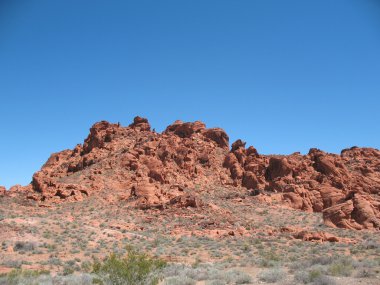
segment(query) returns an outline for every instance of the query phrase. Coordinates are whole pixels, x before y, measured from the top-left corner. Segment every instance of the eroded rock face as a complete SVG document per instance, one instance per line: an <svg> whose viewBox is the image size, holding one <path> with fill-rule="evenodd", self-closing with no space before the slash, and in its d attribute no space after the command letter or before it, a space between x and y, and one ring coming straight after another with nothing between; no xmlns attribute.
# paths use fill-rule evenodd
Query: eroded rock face
<svg viewBox="0 0 380 285"><path fill-rule="evenodd" d="M296 239L299 239L304 241L319 242L340 242L341 240L337 237L331 234L323 232L316 232L304 231L304 230L296 233L292 236Z"/></svg>
<svg viewBox="0 0 380 285"><path fill-rule="evenodd" d="M236 185L241 185L249 189L255 188L272 192L282 193L283 202L296 209L313 212L323 212L325 223L331 226L354 229L375 229L380 230L380 150L368 148L354 148L342 150L341 155L329 154L317 149L311 149L307 155L296 153L286 156L261 156L255 150L245 149L245 143L239 140L233 144L230 152L226 157L223 164L225 168L229 169L231 177Z"/></svg>
<svg viewBox="0 0 380 285"><path fill-rule="evenodd" d="M93 125L91 129L90 128L90 133L86 140L85 141L83 147L83 151L85 154L90 152L95 148L103 148L106 144L107 143L111 142L113 138L117 132L119 125L115 124L109 124L111 123L105 121L101 121Z"/></svg>
<svg viewBox="0 0 380 285"><path fill-rule="evenodd" d="M216 128L208 130L202 122L186 123L177 121L161 134L151 131L150 124L146 118L136 117L128 127L123 127L118 124L113 124L103 121L95 124L91 127L89 136L85 140L83 145L78 145L72 150L66 150L53 154L43 166L40 171L34 174L32 184L34 192L31 199L47 202L78 201L96 193L113 196L117 195L134 203L137 207L142 209L162 207L174 198L183 194L178 188L191 187L195 184L203 185L224 183L222 179L228 179L227 170L221 166L224 158L228 151L228 137L224 131ZM191 204L191 199L181 198L175 206ZM214 175L204 175L210 172Z"/></svg>
<svg viewBox="0 0 380 285"><path fill-rule="evenodd" d="M272 157L269 161L269 165L266 170L265 175L266 180L271 181L272 181L279 177L285 177L292 174L292 169L288 162L286 158L281 158Z"/></svg>
<svg viewBox="0 0 380 285"><path fill-rule="evenodd" d="M210 128L212 129L207 129L202 132L203 136L211 140L212 141L216 142L217 145L222 148L228 150L229 146L229 138L225 131L219 128Z"/></svg>
<svg viewBox="0 0 380 285"><path fill-rule="evenodd" d="M323 216L326 224L329 225L336 226L344 228L357 229L380 229L379 209L380 201L373 201L371 196L364 197L366 196L355 193L354 197L342 203L338 203L328 208L323 211Z"/></svg>
<svg viewBox="0 0 380 285"><path fill-rule="evenodd" d="M185 123L179 120L176 120L172 125L168 126L164 132L166 134L174 134L182 138L190 138L193 134L198 133L200 133L206 129L206 128L205 124L199 121L193 122L187 122Z"/></svg>
<svg viewBox="0 0 380 285"><path fill-rule="evenodd" d="M137 130L142 131L150 131L151 127L147 119L137 116L136 118L135 116L133 123L128 126L130 127Z"/></svg>
<svg viewBox="0 0 380 285"><path fill-rule="evenodd" d="M187 122L185 123L179 120L165 129L164 134L174 134L182 138L189 138L196 134L200 134L204 137L216 143L218 147L228 150L229 146L229 138L223 129L219 128L214 128L206 129L205 124L199 121L193 122Z"/></svg>
<svg viewBox="0 0 380 285"><path fill-rule="evenodd" d="M183 208L189 207L196 208L201 207L203 203L202 202L199 198L194 195L188 194L184 194L175 197L171 199L169 203L172 205L175 205L176 207Z"/></svg>
<svg viewBox="0 0 380 285"><path fill-rule="evenodd" d="M274 193L283 203L300 210L312 212L321 212L326 224L335 227L380 230L380 150L355 147L343 150L340 155L326 153L317 149L312 149L305 156L298 153L285 156L277 155L260 155L255 148L240 140L235 141L229 151L229 137L221 128L207 128L203 122L188 122L176 121L160 134L152 130L147 118L136 117L128 127L103 121L93 125L83 145L77 145L73 150L66 150L53 154L38 172L34 174L31 186L19 187L14 192L27 191L27 198L46 203L59 203L65 201L79 201L95 194L107 199L111 197L121 197L142 209L172 207L186 208L190 207L197 208L202 204L196 193L184 193L185 188L191 191L196 186L224 185L247 188L249 194L259 201L271 200L267 193ZM0 187L0 196L3 191Z"/></svg>
<svg viewBox="0 0 380 285"><path fill-rule="evenodd" d="M6 192L6 188L2 186L0 186L0 196L6 195L5 194Z"/></svg>

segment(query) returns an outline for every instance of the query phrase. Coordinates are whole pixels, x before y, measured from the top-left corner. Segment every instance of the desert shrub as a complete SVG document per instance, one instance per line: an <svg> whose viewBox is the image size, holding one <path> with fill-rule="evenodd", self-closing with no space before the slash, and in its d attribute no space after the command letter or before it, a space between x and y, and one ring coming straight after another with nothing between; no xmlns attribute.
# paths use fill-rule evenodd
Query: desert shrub
<svg viewBox="0 0 380 285"><path fill-rule="evenodd" d="M130 248L126 256L119 256L115 254L112 254L102 262L96 261L93 265L93 272L99 277L95 280L98 284L111 285L152 285L157 284L159 280L158 273L166 264L164 261L150 257L145 254L141 254Z"/></svg>
<svg viewBox="0 0 380 285"><path fill-rule="evenodd" d="M278 268L271 268L273 269L268 269L261 272L260 272L258 276L259 280L268 283L274 283L281 280L285 277L286 274L282 269Z"/></svg>
<svg viewBox="0 0 380 285"><path fill-rule="evenodd" d="M58 258L54 257L50 257L47 261L48 264L58 266L62 265L62 261Z"/></svg>
<svg viewBox="0 0 380 285"><path fill-rule="evenodd" d="M365 259L363 260L359 262L358 261L357 267L360 268L372 268L377 266L380 265L377 260L371 259Z"/></svg>
<svg viewBox="0 0 380 285"><path fill-rule="evenodd" d="M206 281L205 284L206 285L225 285L227 284L226 281L220 280L208 280L210 281Z"/></svg>
<svg viewBox="0 0 380 285"><path fill-rule="evenodd" d="M64 264L63 271L63 275L70 275L77 271L80 271L80 267L79 266L75 260L69 260Z"/></svg>
<svg viewBox="0 0 380 285"><path fill-rule="evenodd" d="M32 251L37 247L36 243L24 241L17 241L14 246L13 249L15 251Z"/></svg>
<svg viewBox="0 0 380 285"><path fill-rule="evenodd" d="M65 276L73 274L75 270L73 268L66 265L65 265L63 269L62 274Z"/></svg>
<svg viewBox="0 0 380 285"><path fill-rule="evenodd" d="M21 268L22 262L21 260L9 260L7 259L5 260L0 264L6 267L13 268Z"/></svg>
<svg viewBox="0 0 380 285"><path fill-rule="evenodd" d="M301 268L306 268L305 272L296 272L295 277L298 281L305 283L305 284L311 282L321 276L327 275L338 276L351 276L353 269L361 265L348 256L344 256L337 258L326 256L325 257L321 256L322 257L316 257L312 259L304 261ZM290 265L290 269L296 269L301 267L300 263L297 262Z"/></svg>
<svg viewBox="0 0 380 285"><path fill-rule="evenodd" d="M218 278L217 277L217 276L221 276L223 274L219 270L214 268L209 264L198 264L199 267L193 267L187 266L183 264L173 263L168 266L164 269L163 274L166 277L178 277L189 278L198 281L214 279Z"/></svg>
<svg viewBox="0 0 380 285"><path fill-rule="evenodd" d="M340 258L332 263L329 267L328 270L329 274L333 276L350 276L352 272L353 268L353 264L352 259L346 258Z"/></svg>
<svg viewBox="0 0 380 285"><path fill-rule="evenodd" d="M229 270L224 274L224 278L221 280L224 280L228 282L226 283L237 284L248 284L252 282L252 277L249 275L241 271L235 270Z"/></svg>
<svg viewBox="0 0 380 285"><path fill-rule="evenodd" d="M294 280L298 283L301 283L306 284L310 282L309 273L310 272L304 271L297 271L294 276Z"/></svg>
<svg viewBox="0 0 380 285"><path fill-rule="evenodd" d="M368 241L364 241L361 245L362 248L365 249L376 249L380 248L380 243L376 241L372 240L366 240Z"/></svg>
<svg viewBox="0 0 380 285"><path fill-rule="evenodd" d="M316 278L315 279L312 284L315 285L335 285L337 284L335 280L330 277L325 275L322 275Z"/></svg>
<svg viewBox="0 0 380 285"><path fill-rule="evenodd" d="M323 277L323 272L321 271L324 271L318 268L314 268L312 269L308 272L308 276L311 283L312 282L321 277L322 275Z"/></svg>
<svg viewBox="0 0 380 285"><path fill-rule="evenodd" d="M52 284L55 285L89 285L93 284L94 276L90 274L71 274L73 275L61 276L57 276L53 278L53 280ZM46 283L46 285L50 285L50 283Z"/></svg>
<svg viewBox="0 0 380 285"><path fill-rule="evenodd" d="M259 266L262 267L277 267L280 261L280 257L278 255L271 251L270 252L266 252L262 251L263 252L260 252L261 257L259 259Z"/></svg>
<svg viewBox="0 0 380 285"><path fill-rule="evenodd" d="M376 275L373 269L371 268L359 268L355 276L358 278L370 278L375 276Z"/></svg>
<svg viewBox="0 0 380 285"><path fill-rule="evenodd" d="M0 279L0 285L37 285L42 284L41 280L50 278L49 272L47 271L37 271L29 270L15 269L8 273L1 276Z"/></svg>
<svg viewBox="0 0 380 285"><path fill-rule="evenodd" d="M218 279L222 279L226 278L225 276L228 272L223 271L219 269L215 266L215 264L206 263L205 263L198 264L198 267L193 268L188 268L184 270L184 274L188 277L198 281L207 280ZM239 274L235 273L232 275L236 276Z"/></svg>
<svg viewBox="0 0 380 285"><path fill-rule="evenodd" d="M184 264L175 263L171 263L163 269L163 274L165 277L169 277L182 275L182 274L186 267L187 268Z"/></svg>
<svg viewBox="0 0 380 285"><path fill-rule="evenodd" d="M230 270L226 271L218 269L214 264L204 263L205 264L200 264L195 268L187 266L183 264L172 264L166 267L163 271L163 275L166 277L164 284L166 284L165 282L178 282L176 281L178 279L189 280L185 282L198 281L207 281L206 284L246 284L250 283L252 279L251 276L243 272L236 270ZM173 279L173 281L169 281Z"/></svg>
<svg viewBox="0 0 380 285"><path fill-rule="evenodd" d="M327 271L325 267L321 265L315 265L304 271L297 271L294 276L294 279L300 283L306 284L311 283L315 281L320 278L320 277L325 275Z"/></svg>
<svg viewBox="0 0 380 285"><path fill-rule="evenodd" d="M300 269L301 268L305 269L312 268L322 268L322 265L329 265L334 262L337 259L327 255L325 256L317 256L310 259L306 259L296 260L289 265L290 270L292 271L296 271ZM306 270L305 273L307 275L309 270Z"/></svg>
<svg viewBox="0 0 380 285"><path fill-rule="evenodd" d="M182 277L177 276L175 277L170 277L164 280L163 285L195 285L196 283L196 281L190 278L181 276Z"/></svg>
<svg viewBox="0 0 380 285"><path fill-rule="evenodd" d="M277 261L265 259L261 258L260 260L259 258L258 265L261 267L267 268L271 267L275 267L278 266L278 262Z"/></svg>
<svg viewBox="0 0 380 285"><path fill-rule="evenodd" d="M315 265L328 265L334 262L334 258L332 256L324 255L322 256L318 256L313 258L309 261L310 265L310 266Z"/></svg>

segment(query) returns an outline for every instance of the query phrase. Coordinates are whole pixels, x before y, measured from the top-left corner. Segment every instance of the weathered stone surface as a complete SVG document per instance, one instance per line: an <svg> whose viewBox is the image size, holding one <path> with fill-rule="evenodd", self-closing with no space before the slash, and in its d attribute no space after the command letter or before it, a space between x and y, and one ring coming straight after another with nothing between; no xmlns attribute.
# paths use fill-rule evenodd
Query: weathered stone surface
<svg viewBox="0 0 380 285"><path fill-rule="evenodd" d="M110 201L119 197L124 201L129 201L142 209L172 207L191 207L198 208L200 203L197 194L185 195L182 187L194 189L196 184L199 190L206 186L245 187L248 195L257 195L256 199L265 202L275 198L293 208L305 211L321 212L327 225L344 228L380 230L380 150L355 147L343 150L340 155L327 153L317 149L312 149L305 155L294 153L290 155L262 155L252 146L246 147L246 143L241 140L236 140L228 151L229 137L221 128L207 128L203 122L188 122L176 121L160 134L152 130L147 118L135 117L132 124L127 127L102 121L93 125L83 145L78 145L73 149L52 154L40 170L33 175L32 183L26 187L18 186L11 189L10 193L26 192L25 197L45 203L60 203L66 201L78 201L95 194ZM0 187L0 195L4 195L4 189Z"/></svg>
<svg viewBox="0 0 380 285"><path fill-rule="evenodd" d="M247 171L246 171L243 176L242 185L248 189L255 189L257 188L259 184L258 180L256 176L253 172Z"/></svg>
<svg viewBox="0 0 380 285"><path fill-rule="evenodd" d="M164 132L166 134L174 134L182 138L190 138L193 134L198 133L199 133L207 128L206 127L204 123L198 121L194 122L185 122L185 123L179 120L176 120L172 125L168 126Z"/></svg>
<svg viewBox="0 0 380 285"><path fill-rule="evenodd" d="M270 157L269 165L266 171L265 176L268 181L271 181L279 177L284 177L292 174L292 170L286 158L280 158L272 157L271 159Z"/></svg>
<svg viewBox="0 0 380 285"><path fill-rule="evenodd" d="M137 116L134 119L133 123L128 126L134 129L136 129L140 131L150 131L151 127L147 119Z"/></svg>
<svg viewBox="0 0 380 285"><path fill-rule="evenodd" d="M331 226L355 229L373 229L380 230L380 151L375 149L355 147L343 150L341 155L329 154L317 149L311 149L307 155L296 153L286 156L267 156L261 155L253 148L245 149L245 143L238 139L232 146L230 153L225 157L223 166L230 171L230 175L233 181L233 185L240 185L250 189L256 188L270 192L282 193L283 202L294 208L306 211L323 212L325 223Z"/></svg>
<svg viewBox="0 0 380 285"><path fill-rule="evenodd" d="M202 206L202 204L201 200L194 195L186 194L182 194L184 195L177 196L171 199L169 203L169 204L174 205L181 208L191 207L193 208L197 208L201 206Z"/></svg>
<svg viewBox="0 0 380 285"><path fill-rule="evenodd" d="M220 128L207 129L203 122L185 123L177 121L161 134L151 131L148 120L140 117L135 117L133 123L127 127L123 127L119 124L113 124L103 121L95 124L91 127L89 136L85 140L83 145L78 145L72 150L66 150L52 155L39 171L34 174L31 185L34 193L27 196L31 199L42 201L46 203L59 203L65 201L72 201L81 200L91 195L100 195L110 201L116 197L125 200L133 201L137 207L145 209L162 207L172 199L183 194L178 189L173 191L172 185L204 185L225 183L229 178L228 170L222 167L223 161L228 151L228 135ZM178 205L192 202L180 200ZM204 175L210 172L214 175Z"/></svg>
<svg viewBox="0 0 380 285"><path fill-rule="evenodd" d="M5 194L6 192L6 188L2 186L0 186L0 196L6 195Z"/></svg>
<svg viewBox="0 0 380 285"><path fill-rule="evenodd" d="M339 242L340 240L339 238L331 234L323 232L313 232L305 231L301 231L294 234L294 238L303 240L303 241L322 242Z"/></svg>
<svg viewBox="0 0 380 285"><path fill-rule="evenodd" d="M207 129L202 132L203 136L204 136L215 142L220 147L228 150L229 146L229 138L225 131L219 128L210 128L212 129Z"/></svg>

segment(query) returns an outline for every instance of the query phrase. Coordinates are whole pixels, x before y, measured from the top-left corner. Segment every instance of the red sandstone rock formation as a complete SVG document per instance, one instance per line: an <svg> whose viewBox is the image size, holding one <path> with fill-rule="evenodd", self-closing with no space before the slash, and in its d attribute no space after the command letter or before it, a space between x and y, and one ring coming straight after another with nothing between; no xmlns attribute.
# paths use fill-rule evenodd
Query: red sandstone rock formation
<svg viewBox="0 0 380 285"><path fill-rule="evenodd" d="M323 212L325 223L331 226L355 229L380 229L380 151L375 149L355 147L343 150L341 155L329 154L317 149L311 149L307 155L297 153L287 156L260 156L254 148L245 149L245 143L239 140L232 145L231 152L225 157L224 166L230 170L230 174L235 184L244 186L249 189L260 188L268 191L281 193L284 201L294 208L306 211Z"/></svg>
<svg viewBox="0 0 380 285"><path fill-rule="evenodd" d="M190 189L195 185L228 185L247 188L254 195L260 195L264 190L268 193L275 192L282 196L282 201L297 209L322 213L326 224L336 227L355 229L380 229L380 150L355 147L343 150L340 155L326 153L317 149L311 149L307 155L296 153L287 156L273 155L260 155L254 147L247 147L241 139L234 142L229 151L229 138L223 130L218 128L207 129L204 123L176 121L161 134L152 131L148 119L136 117L131 125L125 127L103 121L93 125L83 145L78 145L72 150L66 150L53 154L38 172L34 174L32 184L23 188L17 187L13 192L23 190L29 199L50 203L66 201L78 201L95 194L118 197L130 201L137 207L143 209L154 207L199 207L203 203L194 195L189 195L183 192L184 187Z"/></svg>
<svg viewBox="0 0 380 285"><path fill-rule="evenodd" d="M340 240L339 238L335 236L328 233L322 232L315 232L303 231L299 231L293 235L295 239L300 239L304 241L323 242L339 242Z"/></svg>
<svg viewBox="0 0 380 285"><path fill-rule="evenodd" d="M161 134L151 131L147 119L136 117L133 123L126 127L102 121L93 125L83 145L77 145L74 149L52 154L40 171L34 174L32 184L34 191L28 196L33 199L50 202L73 201L80 200L95 193L101 192L110 195L118 194L131 201L139 208L161 207L176 197L183 194L177 188L190 187L195 184L218 184L228 177L227 170L221 167L224 157L228 151L228 136L222 129L207 129L202 122L188 123L177 121ZM177 204L184 205L194 203L179 199Z"/></svg>
<svg viewBox="0 0 380 285"><path fill-rule="evenodd" d="M5 194L6 192L6 188L2 186L0 186L0 196L6 195Z"/></svg>

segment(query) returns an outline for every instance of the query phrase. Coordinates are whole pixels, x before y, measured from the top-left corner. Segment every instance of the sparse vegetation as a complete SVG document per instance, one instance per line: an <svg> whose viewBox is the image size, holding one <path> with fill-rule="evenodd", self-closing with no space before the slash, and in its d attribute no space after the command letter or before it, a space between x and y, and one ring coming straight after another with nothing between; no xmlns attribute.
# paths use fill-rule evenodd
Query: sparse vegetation
<svg viewBox="0 0 380 285"><path fill-rule="evenodd" d="M343 257L338 259L331 264L328 269L329 274L333 276L349 276L352 274L353 268L353 262L351 258L343 258Z"/></svg>
<svg viewBox="0 0 380 285"><path fill-rule="evenodd" d="M13 248L14 251L24 252L27 251L33 251L37 246L37 244L33 242L25 241L16 241L16 242Z"/></svg>
<svg viewBox="0 0 380 285"><path fill-rule="evenodd" d="M9 272L11 273L1 275L0 278L0 284L3 285L20 285L24 284L33 285L39 285L42 280L50 277L49 274L51 272L45 271L36 271L28 270L16 269Z"/></svg>
<svg viewBox="0 0 380 285"><path fill-rule="evenodd" d="M268 283L275 283L281 280L285 277L286 274L284 270L279 268L271 268L273 269L268 269L261 272L260 272L259 276L259 280Z"/></svg>
<svg viewBox="0 0 380 285"><path fill-rule="evenodd" d="M5 229L1 243L1 267L6 271L37 268L51 270L52 275L47 274L24 276L28 284L33 284L36 280L42 284L92 284L93 280L106 285L114 282L107 277L113 265L124 267L119 261L128 256L127 245L132 245L141 252L147 252L146 258L153 260L168 260L167 266L148 275L153 285L156 277L166 284L192 284L196 282L203 282L208 285L235 284L254 284L260 282L289 282L285 284L333 284L340 278L350 278L355 285L355 278L360 278L362 282L379 279L380 269L380 260L379 237L362 231L354 231L328 228L322 225L320 215L264 205L246 198L244 211L238 210L235 196L240 198L244 195L231 195L231 191L221 187L216 191L208 189L200 194L203 201L207 201L231 212L231 215L209 213L207 208L198 215L192 215L191 209L136 211L121 201L116 203L112 208L105 206L101 200L91 197L81 202L62 204L58 204L56 209L32 207L19 209L6 202L7 197L0 200L1 206L0 210L5 219L0 222ZM305 227L326 231L337 236L346 237L357 240L357 244L341 243L315 243L292 239L289 233L282 233L277 230L290 223L299 224L301 220ZM242 226L253 231L246 235L239 235L236 229ZM112 251L118 261L113 263L111 257L102 259ZM95 273L93 259L97 260L99 270ZM1 284L8 284L7 277L3 275ZM10 219L10 215L17 216L18 223ZM249 268L255 268L255 272L261 270L259 274L251 272ZM217 230L224 234L212 236ZM222 200L228 193L232 198ZM234 231L235 235L227 235L228 231ZM61 217L70 217L69 221ZM186 234L176 234L181 231ZM267 233L274 230L274 234Z"/></svg>

